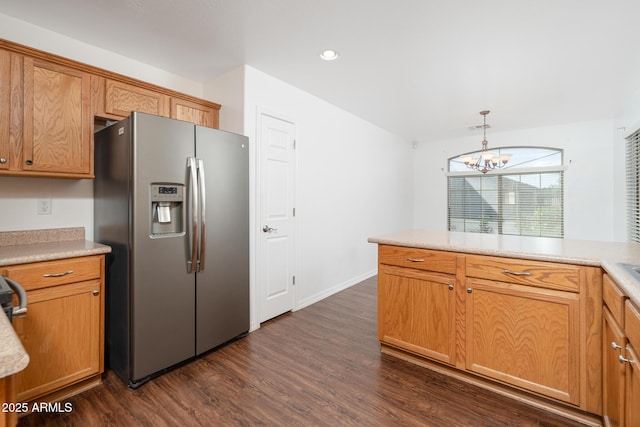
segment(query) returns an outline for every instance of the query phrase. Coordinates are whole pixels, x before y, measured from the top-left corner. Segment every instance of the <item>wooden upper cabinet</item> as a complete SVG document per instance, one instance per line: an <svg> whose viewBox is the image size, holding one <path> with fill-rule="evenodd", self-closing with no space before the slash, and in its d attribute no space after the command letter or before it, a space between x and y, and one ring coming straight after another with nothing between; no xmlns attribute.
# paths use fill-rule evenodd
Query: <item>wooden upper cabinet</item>
<svg viewBox="0 0 640 427"><path fill-rule="evenodd" d="M219 105L204 100L188 99L188 96L183 97L165 93L160 90L153 90L152 86L144 87L95 75L91 77L92 105L94 115L108 119L119 120L128 116L134 111L142 112L190 122L199 125L218 129L219 123Z"/></svg>
<svg viewBox="0 0 640 427"><path fill-rule="evenodd" d="M171 117L177 119L191 122L197 125L213 128L219 128L219 109L198 103L182 99L172 97L170 102L171 110Z"/></svg>
<svg viewBox="0 0 640 427"><path fill-rule="evenodd" d="M90 108L90 75L78 70L24 56L23 68L24 112L23 135L23 159L22 170L44 174L67 174L79 177L90 177L92 170L92 118Z"/></svg>
<svg viewBox="0 0 640 427"><path fill-rule="evenodd" d="M5 170L9 168L10 148L10 133L11 99L11 52L0 49L0 170Z"/></svg>
<svg viewBox="0 0 640 427"><path fill-rule="evenodd" d="M207 127L217 128L219 123L219 104L197 98L41 51L0 39L0 175L59 177L66 178L93 178L93 131L96 117L118 120L128 117L133 110L183 120Z"/></svg>
<svg viewBox="0 0 640 427"><path fill-rule="evenodd" d="M169 116L168 111L169 97L163 94L117 81L107 79L105 83L105 112L108 114L121 117L127 117L134 111L147 113L160 116Z"/></svg>

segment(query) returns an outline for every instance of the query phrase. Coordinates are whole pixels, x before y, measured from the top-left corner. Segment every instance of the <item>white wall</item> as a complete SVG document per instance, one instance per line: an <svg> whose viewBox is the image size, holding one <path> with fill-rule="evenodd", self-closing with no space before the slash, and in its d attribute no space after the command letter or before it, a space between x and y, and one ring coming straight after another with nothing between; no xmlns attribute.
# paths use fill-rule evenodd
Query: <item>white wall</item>
<svg viewBox="0 0 640 427"><path fill-rule="evenodd" d="M107 70L198 97L203 97L203 87L202 83L187 79L180 76L138 61L68 37L0 13L0 38L58 55Z"/></svg>
<svg viewBox="0 0 640 427"><path fill-rule="evenodd" d="M367 237L412 227L413 198L412 150L408 142L320 99L246 65L243 72L234 69L233 74L208 82L205 89L221 93L220 85L230 84L235 85L242 75L244 82L244 134L251 138L252 170L255 170L255 148L258 108L281 114L295 122L297 134L296 209L296 267L296 309L301 308L376 273L377 247L367 242ZM255 201L255 176L252 180L252 194ZM254 236L257 225L254 220L252 225ZM235 114L240 114L234 106Z"/></svg>
<svg viewBox="0 0 640 427"><path fill-rule="evenodd" d="M565 237L573 239L600 240L604 241L621 240L615 229L619 214L614 190L618 183L614 176L620 171L613 169L617 162L614 158L616 142L614 120L602 120L549 127L503 132L490 131L487 136L490 148L504 146L543 146L564 149L564 161L568 168L565 173ZM446 175L448 158L466 152L481 149L481 134L467 137L419 145L414 159L415 181L415 227L422 228L447 230L447 196Z"/></svg>
<svg viewBox="0 0 640 427"><path fill-rule="evenodd" d="M93 226L93 184L92 180L9 177L1 176L0 181L0 231L73 227L85 227L86 237L92 240ZM51 200L51 215L38 215L36 203L37 199L46 199Z"/></svg>
<svg viewBox="0 0 640 427"><path fill-rule="evenodd" d="M208 99L215 99L215 102L221 104L221 108L219 112L219 128L223 130L240 134L244 134L245 130L244 104L245 92L245 67L238 67L221 76L215 78L210 81L204 83L204 96Z"/></svg>

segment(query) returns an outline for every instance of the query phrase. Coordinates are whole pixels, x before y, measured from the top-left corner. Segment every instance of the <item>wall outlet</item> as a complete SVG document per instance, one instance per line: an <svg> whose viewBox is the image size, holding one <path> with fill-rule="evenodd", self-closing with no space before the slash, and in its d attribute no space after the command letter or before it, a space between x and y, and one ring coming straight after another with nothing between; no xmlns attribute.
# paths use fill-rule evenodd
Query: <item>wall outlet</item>
<svg viewBox="0 0 640 427"><path fill-rule="evenodd" d="M40 215L51 215L52 211L52 203L51 199L38 199L37 202L37 214Z"/></svg>

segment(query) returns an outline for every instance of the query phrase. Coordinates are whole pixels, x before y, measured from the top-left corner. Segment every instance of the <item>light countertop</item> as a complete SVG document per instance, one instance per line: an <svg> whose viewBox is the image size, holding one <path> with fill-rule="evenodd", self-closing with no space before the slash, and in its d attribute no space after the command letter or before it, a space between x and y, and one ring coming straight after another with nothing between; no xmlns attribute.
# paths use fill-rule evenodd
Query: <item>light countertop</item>
<svg viewBox="0 0 640 427"><path fill-rule="evenodd" d="M85 240L84 235L84 228L66 228L59 229L0 232L0 267L4 266L51 260L109 253L112 249L108 246ZM0 366L0 378L19 372L27 366L29 358L7 317L3 313L0 317Z"/></svg>
<svg viewBox="0 0 640 427"><path fill-rule="evenodd" d="M640 306L640 284L618 265L617 263L640 264L640 244L634 243L605 242L595 241L514 236L491 234L422 230L405 230L386 235L368 238L368 241L372 243L487 255L594 266L602 267L617 283L636 305Z"/></svg>

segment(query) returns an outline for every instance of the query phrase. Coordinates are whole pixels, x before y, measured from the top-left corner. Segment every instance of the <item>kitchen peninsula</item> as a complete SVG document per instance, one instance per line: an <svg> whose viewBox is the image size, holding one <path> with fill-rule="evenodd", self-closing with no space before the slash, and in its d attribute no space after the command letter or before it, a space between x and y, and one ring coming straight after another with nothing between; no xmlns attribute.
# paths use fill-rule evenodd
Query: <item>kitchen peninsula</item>
<svg viewBox="0 0 640 427"><path fill-rule="evenodd" d="M622 303L626 302L632 312L640 305L640 286L618 263L640 263L640 245L633 244L422 230L407 230L383 236L369 238L369 242L378 244L378 335L382 351L563 415L598 425L603 414L607 416L607 395L603 412L603 368L603 355L608 349L603 343L603 297L603 283L613 283ZM637 388L637 366L630 362L630 381Z"/></svg>

